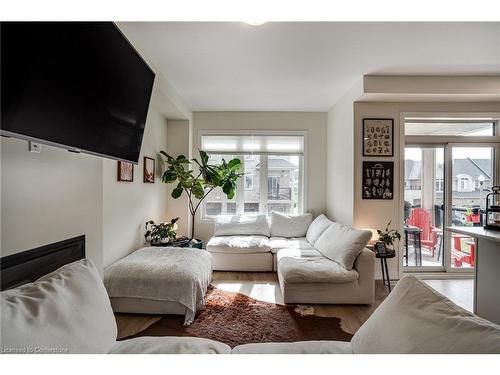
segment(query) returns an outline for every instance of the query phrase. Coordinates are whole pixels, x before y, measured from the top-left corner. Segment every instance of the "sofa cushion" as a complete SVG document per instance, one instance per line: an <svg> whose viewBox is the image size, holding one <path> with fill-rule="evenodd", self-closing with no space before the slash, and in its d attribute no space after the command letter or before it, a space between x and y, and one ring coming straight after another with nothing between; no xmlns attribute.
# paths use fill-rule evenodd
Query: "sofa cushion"
<svg viewBox="0 0 500 375"><path fill-rule="evenodd" d="M207 244L206 250L210 252L217 253L246 254L244 253L263 253L270 252L270 242L268 237L252 235L246 235L242 236L220 236L212 237Z"/></svg>
<svg viewBox="0 0 500 375"><path fill-rule="evenodd" d="M354 353L385 353L398 354L408 353L449 354L500 353L500 326L480 318L461 308L423 282L412 276L406 276L399 281L394 289L384 301L360 328L351 341Z"/></svg>
<svg viewBox="0 0 500 375"><path fill-rule="evenodd" d="M232 351L229 346L223 343L209 339L192 337L140 337L117 342L110 351L111 354L228 354Z"/></svg>
<svg viewBox="0 0 500 375"><path fill-rule="evenodd" d="M305 237L292 238L278 237L270 237L270 248L272 253L276 254L279 250L287 248L298 249L310 250L314 248Z"/></svg>
<svg viewBox="0 0 500 375"><path fill-rule="evenodd" d="M298 283L347 283L358 279L358 272L354 270L347 270L337 263L325 257L316 250L286 249L282 249L277 254L277 266L280 277L282 277L284 282L289 284Z"/></svg>
<svg viewBox="0 0 500 375"><path fill-rule="evenodd" d="M309 213L298 215L290 215L277 212L273 211L270 217L271 224L270 225L270 232L271 236L286 237L304 237L311 223L312 219L312 215Z"/></svg>
<svg viewBox="0 0 500 375"><path fill-rule="evenodd" d="M325 215L321 214L310 224L306 234L306 238L310 244L314 245L323 232L332 224L332 221L328 219Z"/></svg>
<svg viewBox="0 0 500 375"><path fill-rule="evenodd" d="M322 253L326 257L338 263L349 270L352 269L355 259L368 243L372 235L371 231L353 229L352 227L333 222L323 233L315 243L314 247Z"/></svg>
<svg viewBox="0 0 500 375"><path fill-rule="evenodd" d="M218 216L215 222L214 229L214 236L223 236L246 235L251 235L270 236L270 229L266 214L260 215L244 215L222 216Z"/></svg>
<svg viewBox="0 0 500 375"><path fill-rule="evenodd" d="M47 353L107 353L114 344L117 336L117 328L115 319L107 293L97 270L90 260L82 260L64 266L34 282L1 293L1 316L2 348L10 350L36 350Z"/></svg>
<svg viewBox="0 0 500 375"><path fill-rule="evenodd" d="M351 354L353 353L349 342L333 341L302 341L298 342L274 343L256 343L240 345L233 348L231 354Z"/></svg>

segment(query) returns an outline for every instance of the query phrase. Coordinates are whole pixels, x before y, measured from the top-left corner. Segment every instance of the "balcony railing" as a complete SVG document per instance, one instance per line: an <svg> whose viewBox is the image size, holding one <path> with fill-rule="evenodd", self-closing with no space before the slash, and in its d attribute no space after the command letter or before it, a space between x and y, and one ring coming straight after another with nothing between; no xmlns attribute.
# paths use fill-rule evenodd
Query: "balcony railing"
<svg viewBox="0 0 500 375"><path fill-rule="evenodd" d="M291 200L291 188L289 187L287 188L275 188L268 191L268 200Z"/></svg>
<svg viewBox="0 0 500 375"><path fill-rule="evenodd" d="M483 226L484 220L485 211L476 206L472 208L468 207L462 207L452 206L452 215L451 219L452 225L458 226L462 226L466 223L471 226ZM443 205L434 205L434 218L435 226L439 227L443 226ZM405 209L419 208L421 205L417 205L413 206L405 207ZM407 211L408 215L409 217L409 211Z"/></svg>

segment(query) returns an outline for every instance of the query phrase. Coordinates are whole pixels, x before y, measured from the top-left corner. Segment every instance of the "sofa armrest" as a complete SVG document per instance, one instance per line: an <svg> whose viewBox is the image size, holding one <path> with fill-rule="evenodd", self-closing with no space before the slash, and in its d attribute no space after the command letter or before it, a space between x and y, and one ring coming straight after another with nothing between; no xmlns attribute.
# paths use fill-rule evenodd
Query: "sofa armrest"
<svg viewBox="0 0 500 375"><path fill-rule="evenodd" d="M375 295L375 253L365 247L355 260L353 267L359 274L358 283L363 293L366 293L366 299L374 301Z"/></svg>
<svg viewBox="0 0 500 375"><path fill-rule="evenodd" d="M375 253L367 248L364 248L358 256L355 261L353 267L360 274L373 274L374 278L375 266Z"/></svg>

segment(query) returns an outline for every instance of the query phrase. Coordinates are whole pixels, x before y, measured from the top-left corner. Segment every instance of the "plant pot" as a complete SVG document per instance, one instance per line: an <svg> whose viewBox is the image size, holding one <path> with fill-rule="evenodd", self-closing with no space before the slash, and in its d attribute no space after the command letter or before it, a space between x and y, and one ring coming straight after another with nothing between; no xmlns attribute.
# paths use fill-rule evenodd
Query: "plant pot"
<svg viewBox="0 0 500 375"><path fill-rule="evenodd" d="M162 238L161 240L160 238L160 242L161 244L165 244L169 243L170 239L169 241L169 238Z"/></svg>
<svg viewBox="0 0 500 375"><path fill-rule="evenodd" d="M192 248L203 249L203 241L199 239L196 239L197 243L194 243L190 241L188 245L188 247Z"/></svg>

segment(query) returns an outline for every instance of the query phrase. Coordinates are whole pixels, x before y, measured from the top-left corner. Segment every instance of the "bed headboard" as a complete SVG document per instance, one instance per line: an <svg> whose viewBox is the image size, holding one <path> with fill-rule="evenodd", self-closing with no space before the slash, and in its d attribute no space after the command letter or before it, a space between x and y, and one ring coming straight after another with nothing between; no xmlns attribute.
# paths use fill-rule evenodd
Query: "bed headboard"
<svg viewBox="0 0 500 375"><path fill-rule="evenodd" d="M0 258L0 287L1 291L31 282L49 273L66 264L85 258L85 235L76 237L51 244L22 252Z"/></svg>

